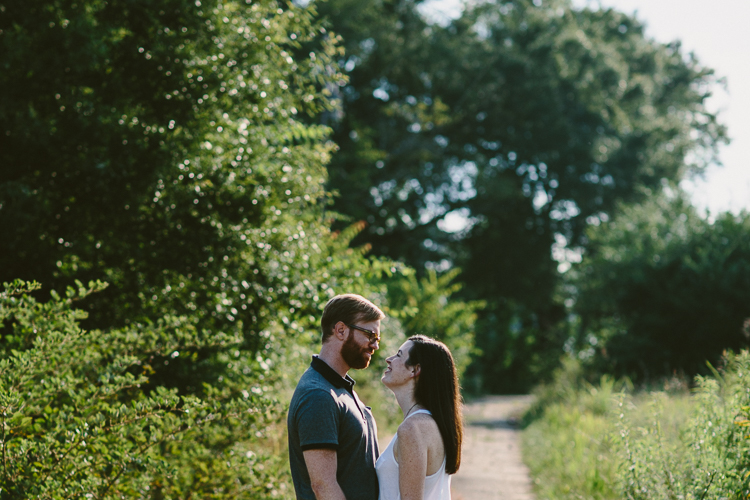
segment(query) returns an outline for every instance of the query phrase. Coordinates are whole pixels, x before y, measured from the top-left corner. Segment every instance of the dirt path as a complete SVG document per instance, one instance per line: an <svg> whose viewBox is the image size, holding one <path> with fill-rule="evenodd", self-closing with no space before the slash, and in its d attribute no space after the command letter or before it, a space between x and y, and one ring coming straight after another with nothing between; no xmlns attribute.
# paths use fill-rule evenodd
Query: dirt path
<svg viewBox="0 0 750 500"><path fill-rule="evenodd" d="M533 500L528 470L521 460L520 437L516 424L517 420L532 401L531 396L491 396L474 401L465 408L465 429L462 454L462 462L459 471L452 479L452 500Z"/></svg>

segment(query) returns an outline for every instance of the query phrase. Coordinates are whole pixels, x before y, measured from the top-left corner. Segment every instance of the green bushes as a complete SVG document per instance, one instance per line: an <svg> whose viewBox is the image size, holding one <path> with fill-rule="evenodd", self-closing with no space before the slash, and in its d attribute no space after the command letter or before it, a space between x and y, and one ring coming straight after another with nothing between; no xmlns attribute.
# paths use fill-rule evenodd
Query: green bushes
<svg viewBox="0 0 750 500"><path fill-rule="evenodd" d="M704 362L718 363L725 349L737 350L747 346L748 337L742 333L742 326L750 311L750 215L717 214L714 221L702 217L683 195L672 193L654 193L647 202L632 206L621 206L622 213L605 223L588 228L586 235L595 248L586 252L581 263L572 270L569 283L575 290L573 311L578 317L578 349L596 351L590 362L602 371L620 376L626 375L639 382L668 376L675 371L692 376L711 374Z"/></svg>
<svg viewBox="0 0 750 500"><path fill-rule="evenodd" d="M39 285L16 282L0 293L0 333L4 339L0 373L0 422L2 465L0 472L0 498L184 498L189 492L208 499L241 494L257 498L270 496L281 485L272 474L264 474L264 459L241 441L231 446L214 446L233 431L238 435L256 436L268 423L273 402L248 391L236 398L206 385L204 398L178 394L176 389L148 385L149 364L154 359L176 359L180 353L201 347L237 346L240 339L217 335L204 336L179 317L165 318L157 324L130 329L84 332L78 324L87 314L73 308L73 304L105 286L94 282L87 287L69 288L64 298L52 292L53 300L41 304L29 295Z"/></svg>
<svg viewBox="0 0 750 500"><path fill-rule="evenodd" d="M576 498L649 500L654 499L699 499L710 498L747 499L750 495L750 352L726 356L724 366L711 377L697 377L692 394L666 383L662 391L633 393L627 382L617 383L605 376L596 386L582 380L576 362L569 362L558 372L555 382L538 390L538 404L530 411L523 437L525 459L531 470L538 497L550 499Z"/></svg>
<svg viewBox="0 0 750 500"><path fill-rule="evenodd" d="M0 293L0 438L0 498L145 498L293 498L286 456L285 409L291 389L317 347L319 333L307 329L297 337L281 332L269 339L268 355L252 358L242 349L243 337L199 329L189 317L167 316L156 322L117 329L83 331L79 324L88 314L76 307L90 295L106 287L101 281L69 288L63 297L51 290L49 302L39 302L33 295L40 285L15 281ZM379 381L384 358L406 338L399 318L409 319L411 312L392 309L393 316L386 321L387 335L372 368L355 374L362 397L373 406L382 430L387 434L401 417L394 399ZM337 275L336 288L350 288L385 297L387 280L397 282L402 269L385 261L366 259L357 251L339 253L334 246L329 249L337 255L328 269ZM210 367L215 376L203 378L199 394L180 391L180 381L163 380L158 369L181 361L184 370L196 370L201 352L213 352ZM359 275L346 279L344 270L354 266ZM471 346L470 334L452 340Z"/></svg>

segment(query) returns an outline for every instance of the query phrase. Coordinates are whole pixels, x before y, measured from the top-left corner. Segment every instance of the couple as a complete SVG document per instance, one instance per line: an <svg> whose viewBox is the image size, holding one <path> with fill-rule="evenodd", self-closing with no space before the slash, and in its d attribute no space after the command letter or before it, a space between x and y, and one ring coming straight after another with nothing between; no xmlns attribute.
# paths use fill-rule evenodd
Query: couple
<svg viewBox="0 0 750 500"><path fill-rule="evenodd" d="M334 297L326 304L321 321L323 343L319 356L314 356L310 367L302 376L291 400L287 422L288 426L290 464L297 498L307 500L450 500L450 475L457 471L460 463L462 432L459 388L453 359L445 344L423 336L415 336L406 341L396 353L386 359L387 367L381 380L395 395L405 417L396 435L381 456L378 448L376 425L370 409L362 403L353 388L354 382L347 373L349 369L365 369L379 346L381 321L385 316L377 306L360 295L347 294Z"/></svg>

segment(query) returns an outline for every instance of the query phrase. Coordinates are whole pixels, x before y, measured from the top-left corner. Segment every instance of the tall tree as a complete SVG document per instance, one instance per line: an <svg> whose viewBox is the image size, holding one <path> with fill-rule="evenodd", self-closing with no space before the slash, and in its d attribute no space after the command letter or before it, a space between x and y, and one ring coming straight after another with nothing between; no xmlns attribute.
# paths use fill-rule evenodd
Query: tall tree
<svg viewBox="0 0 750 500"><path fill-rule="evenodd" d="M327 218L326 163L334 149L329 128L315 123L336 116L336 90L346 81L336 65L337 41L316 20L314 7L272 0L170 0L114 2L103 0L54 0L42 3L11 0L0 5L0 282L20 278L42 282L44 289L18 282L0 294L0 397L5 413L3 426L13 437L2 442L13 463L4 469L3 491L15 498L97 495L102 498L270 498L291 491L288 464L280 452L285 404L275 400L304 368L320 336L318 321L321 305L334 294L354 291L371 297L405 322L418 314L402 303L388 309L388 287L400 283L421 294L419 303L436 306L455 289L445 280L416 283L404 266L365 255L368 247L349 248L359 224L331 234ZM464 332L442 322L433 329L464 354L472 347L473 306L454 300L443 316L460 319ZM375 370L359 378L379 414L387 414L387 407ZM404 335L394 320L383 343L391 350ZM79 281L93 281L88 291Z"/></svg>
<svg viewBox="0 0 750 500"><path fill-rule="evenodd" d="M168 312L189 315L205 328L241 334L251 350L266 344L263 332L270 318L291 314L310 303L316 286L304 284L303 275L324 246L320 199L324 198L325 164L331 150L325 127L306 124L307 116L326 109L331 102L322 92L342 79L329 58L337 50L313 20L313 11L270 0L260 2L163 0L157 3L57 0L50 3L4 2L1 22L0 131L0 282L18 278L41 281L48 289L61 288L74 280L105 279L111 287L87 302L90 328L153 320Z"/></svg>
<svg viewBox="0 0 750 500"><path fill-rule="evenodd" d="M720 214L713 223L698 215L681 194L656 195L643 205L625 207L617 217L601 226L588 228L587 235L593 245L574 270L573 283L577 292L575 311L580 316L579 349L593 348L597 354L593 361L612 371L640 379L667 376L675 372L691 375L709 372L704 362L718 363L725 349L740 350L750 342L742 326L750 316L750 214Z"/></svg>
<svg viewBox="0 0 750 500"><path fill-rule="evenodd" d="M461 267L467 295L487 302L477 340L484 353L477 366L487 389L512 390L501 381L533 381L528 355L516 355L523 345L526 352L559 348L564 334L558 327L565 314L555 295L560 282L550 248L561 235L569 245L585 245L584 228L615 213L618 201L638 201L665 179L679 180L688 170L701 171L713 157L725 131L704 105L715 77L692 57L683 54L678 43L663 45L647 38L638 20L613 10L576 9L567 1L533 2L529 0L497 1L480 3L446 26L428 24L419 13L419 1L376 1L354 4L345 0L334 0L320 6L335 31L342 34L346 51L341 61L351 81L341 92L345 114L334 126L334 137L341 149L329 166L331 187L339 193L334 205L340 212L370 223L364 235L378 253L404 260L419 269L426 265ZM494 361L508 357L510 365Z"/></svg>
<svg viewBox="0 0 750 500"><path fill-rule="evenodd" d="M21 443L31 441L28 458L45 453L44 443L59 436L46 427L27 429L26 418L39 419L38 400L80 427L98 417L100 408L110 403L137 405L166 393L177 406L197 395L209 405L199 419L217 419L203 432L181 434L182 438L159 440L156 426L141 428L157 450L133 460L163 460L162 474L142 476L127 494L143 497L267 498L278 492L286 469L282 456L263 453L279 411L270 401L277 380L284 375L284 355L296 349L307 354L319 305L341 282L333 272L343 254L333 254L324 217L326 162L332 149L326 127L310 124L310 117L330 107L328 92L343 80L332 59L336 43L314 19L314 10L272 0L160 0L156 1L54 0L46 2L9 1L0 4L0 249L0 282L21 278L41 282L48 298L77 280L106 280L111 286L82 300L84 336L71 324L64 333L78 344L89 342L80 359L50 360L50 366L70 367L68 387L38 386L33 406L15 405L14 412L23 422ZM22 307L19 319L3 315L0 351L16 358L5 366L10 382L1 389L14 393L14 368L27 357L70 356L69 344L56 349L46 343L62 338L43 318L30 320ZM18 464L18 483L43 485L48 462L66 463L58 453L35 470L34 460ZM107 436L90 442L98 448L85 455L99 464L123 446L100 447ZM130 471L129 457L115 457L92 475ZM135 375L114 398L107 386L123 371ZM44 384L48 367L40 366L24 384ZM102 401L77 404L100 388L108 394ZM134 337L155 345L139 350L127 345ZM69 488L77 488L79 477L70 477ZM228 408L246 408L227 418Z"/></svg>

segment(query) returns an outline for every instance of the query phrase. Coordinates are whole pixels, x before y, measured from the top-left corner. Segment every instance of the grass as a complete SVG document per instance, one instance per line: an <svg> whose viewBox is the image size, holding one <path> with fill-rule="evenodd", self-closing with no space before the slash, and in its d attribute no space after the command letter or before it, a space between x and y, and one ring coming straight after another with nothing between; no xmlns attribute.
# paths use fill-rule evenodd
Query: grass
<svg viewBox="0 0 750 500"><path fill-rule="evenodd" d="M524 458L531 472L537 500L575 499L700 500L709 498L750 499L750 354L728 355L724 368L712 377L695 379L693 390L668 380L660 390L636 391L625 381L616 381L605 375L596 385L583 381L579 367L573 362L567 362L551 384L538 389L536 405L526 414L522 440Z"/></svg>
<svg viewBox="0 0 750 500"><path fill-rule="evenodd" d="M586 499L599 500L620 498L615 489L617 464L613 455L611 405L612 395L621 388L610 378L603 378L598 385L583 384L579 379L580 371L575 364L568 362L558 374L553 384L540 388L537 392L536 403L524 417L525 428L522 434L522 449L525 461L530 470L537 499Z"/></svg>

